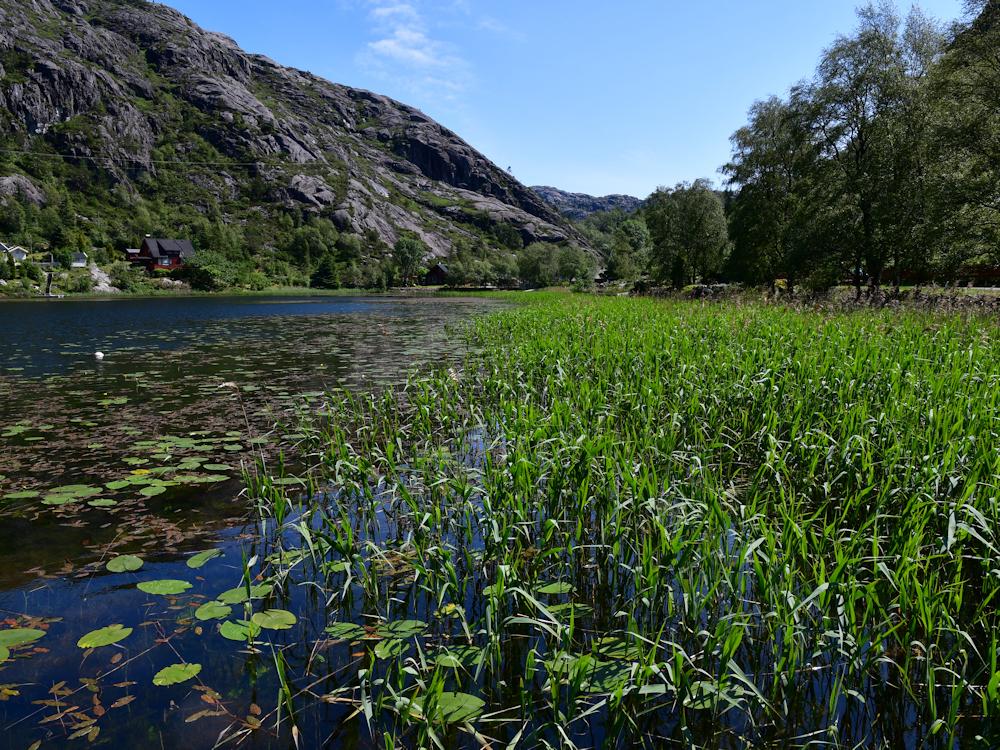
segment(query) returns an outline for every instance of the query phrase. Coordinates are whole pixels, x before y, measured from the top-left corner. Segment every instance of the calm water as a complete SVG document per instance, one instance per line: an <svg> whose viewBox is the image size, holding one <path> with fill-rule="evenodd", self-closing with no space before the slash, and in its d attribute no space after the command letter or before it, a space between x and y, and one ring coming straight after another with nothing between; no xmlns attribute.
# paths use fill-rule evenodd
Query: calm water
<svg viewBox="0 0 1000 750"><path fill-rule="evenodd" d="M219 636L217 622L194 619L194 607L241 583L243 557L261 556L241 488L241 471L257 458L298 460L296 414L314 414L326 388L344 386L365 390L400 380L409 369L459 356L464 345L456 327L497 304L486 300L363 298L215 298L0 303L0 657L6 637L10 655L0 666L0 748L94 746L189 748L213 746L220 734L245 747L288 747L292 741L287 732L256 728L256 716L273 726L278 703L274 651L288 652L289 664L314 657L293 646L316 641L323 619L300 613L323 611L304 588L282 593L282 605L301 614L295 628L270 632L267 646L254 653ZM343 723L349 707L321 703L301 723L314 731L302 746L369 747L362 721ZM178 661L203 665L197 680L169 687L153 687L153 674ZM90 651L76 645L83 634L114 624L134 628L127 640ZM191 586L177 596L143 593L136 582L176 578ZM111 573L104 564L122 554L137 554L145 562L139 572ZM193 553L213 549L223 553L197 569L186 564Z"/></svg>

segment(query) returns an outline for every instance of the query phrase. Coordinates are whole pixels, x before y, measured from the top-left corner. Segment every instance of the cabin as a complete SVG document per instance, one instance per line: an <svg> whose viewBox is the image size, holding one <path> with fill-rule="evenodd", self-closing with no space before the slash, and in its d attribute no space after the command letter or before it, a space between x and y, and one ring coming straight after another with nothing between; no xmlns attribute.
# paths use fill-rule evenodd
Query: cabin
<svg viewBox="0 0 1000 750"><path fill-rule="evenodd" d="M158 269L170 271L181 267L194 256L195 251L191 242L185 239L166 239L146 237L137 253L127 252L128 257L135 264L144 266L150 274Z"/></svg>
<svg viewBox="0 0 1000 750"><path fill-rule="evenodd" d="M89 256L84 252L77 252L72 254L70 264L70 268L87 268L89 261Z"/></svg>
<svg viewBox="0 0 1000 750"><path fill-rule="evenodd" d="M19 246L10 246L0 243L0 255L6 255L13 258L15 265L19 265L27 259L29 254L25 249Z"/></svg>
<svg viewBox="0 0 1000 750"><path fill-rule="evenodd" d="M446 284L448 280L448 267L442 263L437 263L427 271L424 277L423 284L429 286L438 286Z"/></svg>

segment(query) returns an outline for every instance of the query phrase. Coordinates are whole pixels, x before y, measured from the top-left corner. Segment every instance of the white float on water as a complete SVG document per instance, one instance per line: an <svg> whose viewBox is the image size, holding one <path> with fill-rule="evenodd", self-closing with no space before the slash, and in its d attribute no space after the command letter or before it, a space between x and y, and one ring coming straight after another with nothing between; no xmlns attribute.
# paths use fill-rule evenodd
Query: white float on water
<svg viewBox="0 0 1000 750"><path fill-rule="evenodd" d="M94 355L96 360L100 361L103 360L105 356L103 352L99 351L96 351Z"/></svg>

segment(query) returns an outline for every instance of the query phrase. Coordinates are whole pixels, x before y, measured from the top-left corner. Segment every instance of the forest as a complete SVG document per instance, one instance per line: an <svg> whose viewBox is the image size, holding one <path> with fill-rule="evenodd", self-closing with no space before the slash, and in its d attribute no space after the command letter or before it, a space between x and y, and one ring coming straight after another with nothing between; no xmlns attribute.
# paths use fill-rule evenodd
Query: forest
<svg viewBox="0 0 1000 750"><path fill-rule="evenodd" d="M966 21L946 29L916 8L902 18L890 3L870 4L859 10L857 29L836 39L821 57L813 74L794 85L787 94L756 101L745 124L732 135L732 158L722 169L726 189L717 192L708 178L654 191L637 215L612 214L589 216L583 225L592 243L608 257L608 279L633 280L647 276L654 283L676 286L717 280L819 292L840 284L852 284L858 296L883 286L996 282L1000 210L1000 3L969 2Z"/></svg>

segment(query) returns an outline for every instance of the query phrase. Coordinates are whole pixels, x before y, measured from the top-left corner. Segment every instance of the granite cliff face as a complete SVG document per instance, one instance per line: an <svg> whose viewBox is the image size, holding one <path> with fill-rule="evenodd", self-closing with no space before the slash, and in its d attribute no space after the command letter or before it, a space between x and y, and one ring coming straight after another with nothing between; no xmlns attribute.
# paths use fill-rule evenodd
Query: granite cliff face
<svg viewBox="0 0 1000 750"><path fill-rule="evenodd" d="M124 196L155 194L166 172L181 169L191 187L189 199L205 212L220 211L227 220L237 205L307 211L330 218L340 231L377 237L391 245L404 230L418 234L437 256L446 254L456 240L515 232L521 241L578 242L579 238L557 212L456 135L413 108L377 94L340 85L241 50L231 38L203 30L172 8L140 0L0 0L0 148L70 154L72 163L94 170L98 181ZM23 162L9 162L0 168L5 192L36 203L46 200Z"/></svg>
<svg viewBox="0 0 1000 750"><path fill-rule="evenodd" d="M572 193L548 186L533 186L531 189L550 205L563 215L574 220L581 220L594 213L616 210L621 210L627 213L633 212L639 209L643 202L639 199L632 196L617 194L598 197L580 193Z"/></svg>

